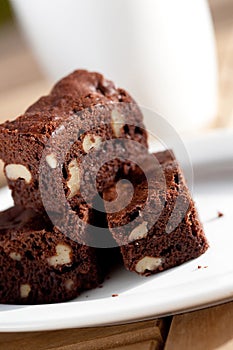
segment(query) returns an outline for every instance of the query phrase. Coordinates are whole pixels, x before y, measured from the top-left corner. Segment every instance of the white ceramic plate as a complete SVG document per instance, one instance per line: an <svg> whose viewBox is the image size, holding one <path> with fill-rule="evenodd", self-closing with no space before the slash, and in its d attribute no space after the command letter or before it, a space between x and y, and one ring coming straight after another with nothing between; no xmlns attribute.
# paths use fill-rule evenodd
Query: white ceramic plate
<svg viewBox="0 0 233 350"><path fill-rule="evenodd" d="M73 327L80 327L104 325L120 323L177 313L199 308L219 303L233 298L233 234L232 229L233 207L232 203L233 195L233 134L226 131L195 139L187 144L194 168L194 194L200 214L210 246L209 250L201 257L185 264L154 276L145 278L126 271L121 267L117 268L104 283L102 289L98 288L82 295L75 300L65 303L44 305L28 306L0 305L0 331L27 331L59 329ZM0 192L0 210L11 205L10 192L3 188ZM220 218L217 217L218 211L224 212L224 216ZM118 294L118 297L112 297L112 294ZM198 270L198 265L203 267Z"/></svg>

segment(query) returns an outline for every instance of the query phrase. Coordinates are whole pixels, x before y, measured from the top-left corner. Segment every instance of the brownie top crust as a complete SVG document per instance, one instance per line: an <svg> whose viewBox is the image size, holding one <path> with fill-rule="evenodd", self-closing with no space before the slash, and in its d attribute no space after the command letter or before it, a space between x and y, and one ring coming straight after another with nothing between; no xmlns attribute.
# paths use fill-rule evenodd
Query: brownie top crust
<svg viewBox="0 0 233 350"><path fill-rule="evenodd" d="M78 228L74 229L75 223L70 219L73 217L67 217L65 220L64 218L62 223L66 229L62 235L62 231L52 223L49 218L45 212L39 213L34 210L30 208L24 208L20 206L15 206L0 213L0 247L1 245L1 241L6 241L6 237L10 239L12 237L19 237L22 233L43 231L50 232L56 232L57 235L64 236L77 242L77 238L80 235L85 233L85 224L88 220L88 212L87 208L83 209L81 204L81 209L80 207L77 215L81 215L83 222L82 230L79 226L80 232L79 232ZM59 218L59 214L53 213L51 217L58 215ZM76 213L70 211L69 214L75 215ZM78 241L83 243L79 237Z"/></svg>
<svg viewBox="0 0 233 350"><path fill-rule="evenodd" d="M85 70L77 70L61 80L55 85L50 94L41 98L26 110L26 112L13 121L7 121L0 126L0 131L5 129L14 133L45 134L50 134L63 122L73 114L77 114L77 119L82 117L77 113L96 105L105 105L111 103L135 103L134 101L126 91L120 88L116 88L113 82L104 78L102 74L89 72Z"/></svg>
<svg viewBox="0 0 233 350"><path fill-rule="evenodd" d="M19 206L16 206L11 208L0 213L0 245L2 240L6 240L6 237L10 237L11 233L17 234L22 232L22 228L24 232L33 231L48 230L48 231L52 230L52 225L49 221L45 216L39 216L36 212L31 209L26 209Z"/></svg>

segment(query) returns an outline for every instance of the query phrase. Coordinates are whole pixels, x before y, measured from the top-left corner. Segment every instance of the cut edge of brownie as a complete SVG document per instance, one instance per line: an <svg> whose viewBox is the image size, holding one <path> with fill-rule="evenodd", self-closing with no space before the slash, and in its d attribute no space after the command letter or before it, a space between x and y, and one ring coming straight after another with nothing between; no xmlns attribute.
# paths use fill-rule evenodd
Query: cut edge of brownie
<svg viewBox="0 0 233 350"><path fill-rule="evenodd" d="M162 191L165 201L165 205L157 221L153 222L153 212L161 200L155 193L153 196L153 185L152 188L152 194L149 200L149 212L143 213L143 200L147 201L147 191L141 203L140 201L143 191L145 192L148 186L145 182L145 179L141 179L134 188L134 195L136 191L136 196L127 208L115 213L108 213L108 203L105 203L109 227L113 236L121 247L125 268L143 275L148 275L156 273L181 264L187 261L197 257L204 253L208 248L208 243L205 237L202 224L200 222L196 208L188 189L182 172L172 152L166 151L154 155L159 161L163 168L167 185L167 189ZM114 195L115 188L106 190L103 197L108 201ZM127 197L127 183L123 189L123 198ZM154 188L160 184L155 182ZM121 225L129 225L122 228Z"/></svg>
<svg viewBox="0 0 233 350"><path fill-rule="evenodd" d="M31 210L27 210L18 207L14 207L0 213L0 263L1 267L0 274L0 302L11 304L29 304L52 303L62 302L76 298L82 292L89 289L97 287L103 280L106 273L103 267L103 253L96 249L79 244L67 237L54 227L47 220Z"/></svg>

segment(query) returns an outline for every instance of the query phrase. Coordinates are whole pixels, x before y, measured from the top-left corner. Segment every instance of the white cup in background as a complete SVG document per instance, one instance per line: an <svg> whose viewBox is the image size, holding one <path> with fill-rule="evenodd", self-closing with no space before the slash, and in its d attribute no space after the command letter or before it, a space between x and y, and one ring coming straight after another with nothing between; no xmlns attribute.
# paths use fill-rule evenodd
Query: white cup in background
<svg viewBox="0 0 233 350"><path fill-rule="evenodd" d="M217 69L214 34L207 0L68 0L12 0L12 4L15 10L25 34L37 58L47 75L54 80L58 79L77 68L86 68L93 71L99 71L116 82L120 86L125 88L134 96L138 103L159 112L179 131L188 131L200 129L208 125L215 117L217 113ZM153 132L153 119L147 121L147 125Z"/></svg>

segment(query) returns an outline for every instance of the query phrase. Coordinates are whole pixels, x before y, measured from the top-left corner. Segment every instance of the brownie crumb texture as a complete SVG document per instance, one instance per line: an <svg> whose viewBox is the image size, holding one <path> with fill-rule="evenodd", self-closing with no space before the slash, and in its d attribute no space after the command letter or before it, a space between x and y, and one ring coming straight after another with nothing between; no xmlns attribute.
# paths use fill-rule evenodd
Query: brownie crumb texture
<svg viewBox="0 0 233 350"><path fill-rule="evenodd" d="M34 304L62 302L76 298L83 291L98 287L102 289L104 278L109 279L108 275L112 265L119 263L119 257L127 270L146 276L174 267L199 256L207 250L208 244L193 201L189 192L182 172L172 151L168 150L151 155L148 151L147 136L140 108L129 94L98 73L92 73L85 70L77 70L57 83L48 96L42 97L14 121L7 121L0 125L0 158L5 163L4 170L16 206L0 213L0 302L11 304ZM104 249L89 246L85 243L97 238L95 230L89 231L87 223L105 229L105 235L100 237L100 242L107 240L116 246L115 251L108 247ZM97 200L99 194L103 212L93 209L93 205ZM73 216L78 216L83 224L74 225ZM151 160L157 161L158 169L154 171ZM71 145L63 157L66 144ZM112 159L105 161L106 156L115 155ZM150 184L144 173L145 168L149 178ZM218 211L219 218L224 215ZM64 205L64 197L68 206Z"/></svg>

